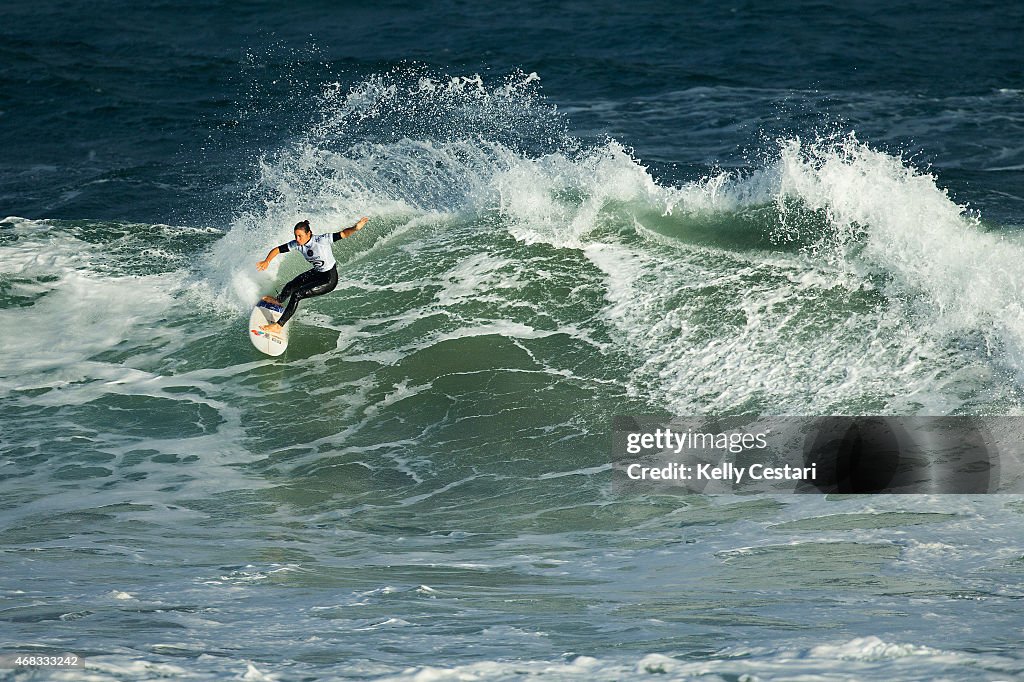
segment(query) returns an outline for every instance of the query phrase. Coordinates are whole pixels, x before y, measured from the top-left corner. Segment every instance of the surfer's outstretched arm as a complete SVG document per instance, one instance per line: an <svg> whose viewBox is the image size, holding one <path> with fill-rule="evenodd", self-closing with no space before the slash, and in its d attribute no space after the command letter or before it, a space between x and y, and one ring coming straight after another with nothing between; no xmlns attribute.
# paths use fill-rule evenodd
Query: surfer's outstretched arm
<svg viewBox="0 0 1024 682"><path fill-rule="evenodd" d="M276 247L270 251L267 256L263 261L258 262L256 266L258 270L262 271L266 270L272 260L281 253L280 247Z"/></svg>
<svg viewBox="0 0 1024 682"><path fill-rule="evenodd" d="M364 216L354 225L348 228L346 228L338 232L333 233L333 241L336 241L340 239L349 237L355 232L361 229L369 220L369 218Z"/></svg>

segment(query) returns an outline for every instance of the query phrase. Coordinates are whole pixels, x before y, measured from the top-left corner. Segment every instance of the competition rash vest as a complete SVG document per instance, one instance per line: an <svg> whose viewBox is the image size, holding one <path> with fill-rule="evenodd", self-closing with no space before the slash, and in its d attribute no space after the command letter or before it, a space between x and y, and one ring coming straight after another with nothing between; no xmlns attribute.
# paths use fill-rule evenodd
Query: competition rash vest
<svg viewBox="0 0 1024 682"><path fill-rule="evenodd" d="M294 239L287 243L278 246L279 252L297 251L319 272L328 272L337 265L332 250L332 242L341 238L339 233L326 233L314 236L304 245L300 245Z"/></svg>

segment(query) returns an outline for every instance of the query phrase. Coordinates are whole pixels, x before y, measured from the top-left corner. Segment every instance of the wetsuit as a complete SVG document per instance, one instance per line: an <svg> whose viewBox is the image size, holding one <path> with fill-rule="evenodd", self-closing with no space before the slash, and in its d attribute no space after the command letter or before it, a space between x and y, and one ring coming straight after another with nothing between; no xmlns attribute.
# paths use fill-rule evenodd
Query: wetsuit
<svg viewBox="0 0 1024 682"><path fill-rule="evenodd" d="M299 245L296 239L277 247L281 254L293 250L301 253L306 260L312 264L313 268L299 275L286 284L277 298L279 302L290 296L283 313L277 323L283 326L295 312L301 299L322 295L333 291L338 284L337 265L332 252L332 242L342 238L340 231L313 236L305 245Z"/></svg>

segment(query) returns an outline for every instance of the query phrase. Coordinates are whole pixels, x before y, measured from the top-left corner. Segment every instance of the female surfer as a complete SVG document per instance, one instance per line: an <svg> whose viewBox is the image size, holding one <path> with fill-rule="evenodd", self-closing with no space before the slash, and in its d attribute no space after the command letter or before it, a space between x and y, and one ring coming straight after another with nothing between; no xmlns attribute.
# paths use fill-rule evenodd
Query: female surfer
<svg viewBox="0 0 1024 682"><path fill-rule="evenodd" d="M285 285L278 297L264 296L262 300L280 306L283 299L290 297L282 315L276 323L261 325L261 330L278 334L294 313L301 299L322 295L335 290L338 281L337 264L332 252L332 242L348 237L368 223L369 217L362 217L355 225L337 232L313 235L308 220L301 221L294 226L294 239L271 250L265 259L257 263L257 270L265 271L272 260L282 253L298 250L313 267L305 272L298 275Z"/></svg>

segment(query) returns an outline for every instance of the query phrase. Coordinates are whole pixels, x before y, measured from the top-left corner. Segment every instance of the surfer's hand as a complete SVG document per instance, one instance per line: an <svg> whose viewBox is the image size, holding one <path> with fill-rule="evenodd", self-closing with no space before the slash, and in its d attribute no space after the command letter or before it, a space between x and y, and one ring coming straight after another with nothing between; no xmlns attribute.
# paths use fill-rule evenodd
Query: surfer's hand
<svg viewBox="0 0 1024 682"><path fill-rule="evenodd" d="M354 229L357 231L361 229L369 220L369 218L364 216L354 225Z"/></svg>
<svg viewBox="0 0 1024 682"><path fill-rule="evenodd" d="M267 260L263 260L263 261L258 262L256 266L259 271L263 271L266 270L269 264Z"/></svg>

